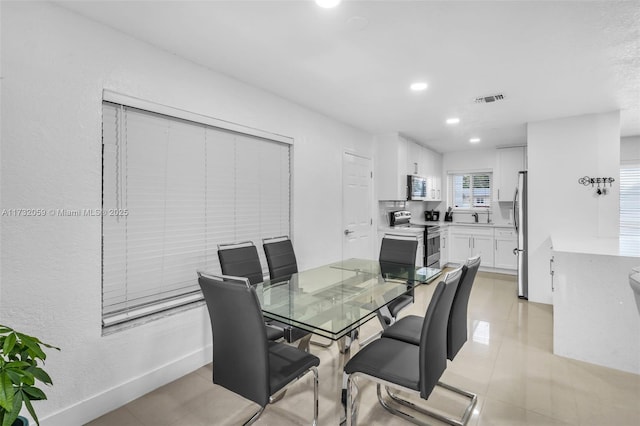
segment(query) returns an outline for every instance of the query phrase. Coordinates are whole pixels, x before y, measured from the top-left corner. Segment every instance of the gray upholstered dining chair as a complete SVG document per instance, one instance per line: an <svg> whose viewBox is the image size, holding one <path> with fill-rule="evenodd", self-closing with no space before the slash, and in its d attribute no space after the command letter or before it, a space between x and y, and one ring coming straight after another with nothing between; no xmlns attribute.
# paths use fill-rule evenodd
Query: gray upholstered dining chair
<svg viewBox="0 0 640 426"><path fill-rule="evenodd" d="M395 400L400 397L391 393L390 388L411 393L427 400L446 368L447 342L447 321L460 278L459 274L450 274L446 279L437 284L423 320L419 346L399 340L387 338L380 338L361 349L344 367L344 372L348 375L347 384L347 426L353 425L353 406L352 390L354 379L363 378L377 383L378 400L383 407L393 414L415 423L422 424L411 414L395 408L384 398L381 388L385 387L389 395L393 395Z"/></svg>
<svg viewBox="0 0 640 426"><path fill-rule="evenodd" d="M223 243L218 245L218 256L223 275L227 275L245 277L249 279L250 284L255 285L263 281L263 272L257 249L252 241L242 241L244 242Z"/></svg>
<svg viewBox="0 0 640 426"><path fill-rule="evenodd" d="M251 240L244 242L218 244L218 256L222 272L222 274L232 276L243 277L248 279L250 284L253 285L263 282L263 274L257 249ZM273 325L268 320L265 326L268 340L277 340L283 338L285 334L283 326Z"/></svg>
<svg viewBox="0 0 640 426"><path fill-rule="evenodd" d="M282 280L286 280L290 279L291 275L298 272L297 261L292 243L288 236L280 236L263 239L263 246L268 266L271 281Z"/></svg>
<svg viewBox="0 0 640 426"><path fill-rule="evenodd" d="M461 278L452 305L447 326L447 358L452 361L467 340L468 336L467 321L468 304L472 287L481 262L480 255L468 259L461 269ZM416 345L420 344L421 329L423 318L412 315L403 318L392 325L383 332L382 337L399 340ZM469 402L460 420L448 416L441 420L454 425L462 425L466 424L477 401L477 395L467 391L442 382L437 382L439 386L469 398Z"/></svg>
<svg viewBox="0 0 640 426"><path fill-rule="evenodd" d="M255 289L250 283L248 278L210 275L199 272L198 281L203 293L209 312L213 337L213 382L260 405L260 410L245 424L251 424L260 416L267 404L276 399L274 396L290 384L311 371L314 375L314 416L313 425L317 425L318 411L318 372L319 358L287 344L267 340L261 308Z"/></svg>
<svg viewBox="0 0 640 426"><path fill-rule="evenodd" d="M418 242L417 238L408 236L391 234L385 234L382 239L379 256L379 260L382 270L387 265L405 265L413 268L415 265ZM391 318L384 316L381 321L384 328L385 327L395 322L398 314L401 310L413 303L414 298L413 283L409 282L406 285L411 288L408 294L400 296L387 305Z"/></svg>
<svg viewBox="0 0 640 426"><path fill-rule="evenodd" d="M263 239L263 246L268 266L270 279L272 282L289 280L293 274L298 272L297 261L292 243L288 236L280 236ZM308 350L308 343L324 347L332 346L330 341L328 344L312 341L308 331L282 323L276 322L271 322L275 326L283 327L285 339L290 342L294 342L307 337L306 341L301 341L299 347Z"/></svg>

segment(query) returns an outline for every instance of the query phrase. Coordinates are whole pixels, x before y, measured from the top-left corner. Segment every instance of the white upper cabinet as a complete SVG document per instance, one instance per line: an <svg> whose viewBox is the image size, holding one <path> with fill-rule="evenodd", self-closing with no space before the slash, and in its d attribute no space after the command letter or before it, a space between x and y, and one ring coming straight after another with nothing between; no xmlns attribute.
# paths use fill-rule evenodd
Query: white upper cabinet
<svg viewBox="0 0 640 426"><path fill-rule="evenodd" d="M425 173L427 176L427 184L428 194L427 196L429 201L442 201L442 155L423 147L422 153L423 155L423 163L425 166Z"/></svg>
<svg viewBox="0 0 640 426"><path fill-rule="evenodd" d="M407 175L415 174L427 177L427 201L440 201L442 197L441 177L442 169L442 155L434 152L398 134L376 135L375 183L377 188L378 200L407 200Z"/></svg>
<svg viewBox="0 0 640 426"><path fill-rule="evenodd" d="M518 181L518 172L525 169L525 147L510 147L508 148L501 148L497 149L497 179L494 178L496 183L496 190L494 194L497 200L501 202L509 202L513 201L514 192Z"/></svg>
<svg viewBox="0 0 640 426"><path fill-rule="evenodd" d="M377 200L406 200L407 196L407 170L408 164L407 145L407 141L398 134L376 135L376 150L374 179L377 193Z"/></svg>
<svg viewBox="0 0 640 426"><path fill-rule="evenodd" d="M417 144L411 141L406 140L407 148L407 164L406 168L407 174L425 175L425 166L423 162L423 156L421 152L422 151L421 147Z"/></svg>

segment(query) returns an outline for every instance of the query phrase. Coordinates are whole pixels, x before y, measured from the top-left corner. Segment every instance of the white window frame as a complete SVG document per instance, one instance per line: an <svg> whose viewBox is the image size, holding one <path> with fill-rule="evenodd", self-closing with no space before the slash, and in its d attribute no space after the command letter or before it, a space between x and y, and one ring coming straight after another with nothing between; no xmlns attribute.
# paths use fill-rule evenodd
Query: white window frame
<svg viewBox="0 0 640 426"><path fill-rule="evenodd" d="M108 118L103 117L103 145L106 139L115 141L115 145L105 146L103 153L103 175L102 314L103 335L108 333L201 304L202 296L197 283L196 269L202 269L218 273L220 269L216 253L217 244L249 239L259 242L263 238L286 234L291 236L291 154L292 138L201 115L105 90L103 94L103 107L117 118L119 108L123 124L104 123ZM154 120L167 120L197 136L201 132L204 136L201 141L195 140L196 146L211 147L212 139L207 140L206 134L220 135L225 138L233 138L233 142L217 141L235 144L231 158L218 160L217 164L228 162L236 177L229 180L236 189L225 190L225 196L230 191L235 202L235 211L229 211L230 218L223 225L221 231L211 237L212 228L216 228L216 213L212 215L208 206L201 212L194 208L197 226L189 221L190 232L199 236L201 232L192 228L203 224L204 244L196 245L194 259L189 256L189 265L180 274L179 282L171 287L172 278L168 278L170 291L159 290L157 297L152 294L143 298L131 295L138 284L124 274L111 272L122 268L129 269L131 262L138 261L128 257L130 249L121 250L123 237L114 247L115 236L104 239L108 232L119 227L114 217L103 212L119 210L126 214L117 219L126 221L131 213L122 197L130 196L127 188L119 180L129 161L123 154L116 160L114 152L121 149L117 144L129 137L126 133L126 109L144 118L146 113ZM212 206L211 179L206 176L211 167L205 157L200 164L193 164L194 168L204 172L206 182L197 185L204 188L202 201L195 201L196 205ZM275 152L276 165L264 160L259 154L250 155L257 147L269 153ZM274 198L270 187L264 188L264 180L283 185ZM175 164L187 170L197 156L191 155L190 161L175 160ZM105 249L110 255L120 256L128 260L109 261L105 269ZM174 276L175 271L168 272L152 272L154 277ZM266 212L255 221L251 208ZM176 233L173 227L165 232L170 239ZM248 185L256 185L256 191L247 191ZM246 178L250 182L241 182L247 172L253 175ZM177 152L183 151L178 136ZM168 259L163 247L161 258ZM163 268L168 261L162 260ZM177 149L174 141L173 153ZM266 180L259 176L270 176ZM138 223L142 214L138 212ZM145 292L149 293L147 282ZM138 166L140 157L138 148ZM193 216L189 207L189 216Z"/></svg>
<svg viewBox="0 0 640 426"><path fill-rule="evenodd" d="M490 211L493 198L493 174L492 170L461 170L457 171L448 171L448 190L449 204L453 210L462 211L478 211L483 212ZM475 176L480 176L487 175L489 180L489 185L486 205L481 205L457 206L455 202L456 196L455 180L457 176L469 176L471 180ZM474 198L473 187L470 196L473 201Z"/></svg>

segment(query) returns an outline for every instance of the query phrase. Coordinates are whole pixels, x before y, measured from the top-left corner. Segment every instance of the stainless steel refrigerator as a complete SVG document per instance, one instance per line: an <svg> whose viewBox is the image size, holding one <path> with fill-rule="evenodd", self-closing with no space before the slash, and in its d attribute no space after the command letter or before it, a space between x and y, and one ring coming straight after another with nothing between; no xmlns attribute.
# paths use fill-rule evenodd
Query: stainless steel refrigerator
<svg viewBox="0 0 640 426"><path fill-rule="evenodd" d="M527 171L520 171L518 174L518 185L515 191L513 206L514 224L517 235L517 246L514 250L514 253L517 257L517 269L518 291L518 297L524 299L528 299L528 256L527 247L528 243L527 236L528 230L527 209Z"/></svg>

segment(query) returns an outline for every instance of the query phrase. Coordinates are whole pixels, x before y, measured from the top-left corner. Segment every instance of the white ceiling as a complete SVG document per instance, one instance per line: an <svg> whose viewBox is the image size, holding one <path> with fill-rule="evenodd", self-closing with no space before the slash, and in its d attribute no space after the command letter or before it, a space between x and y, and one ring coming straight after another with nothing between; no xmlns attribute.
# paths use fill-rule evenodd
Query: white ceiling
<svg viewBox="0 0 640 426"><path fill-rule="evenodd" d="M526 143L526 122L621 109L622 136L640 135L640 1L344 1L336 10L319 9L312 0L267 1L65 1L58 4L189 60L248 83L373 134L399 132L439 152L471 149L468 139L474 135L483 139L478 148ZM506 99L495 103L475 104L474 98L502 92ZM409 84L417 80L428 81L429 89L419 93L409 91ZM462 122L456 126L446 126L445 118L459 116Z"/></svg>

